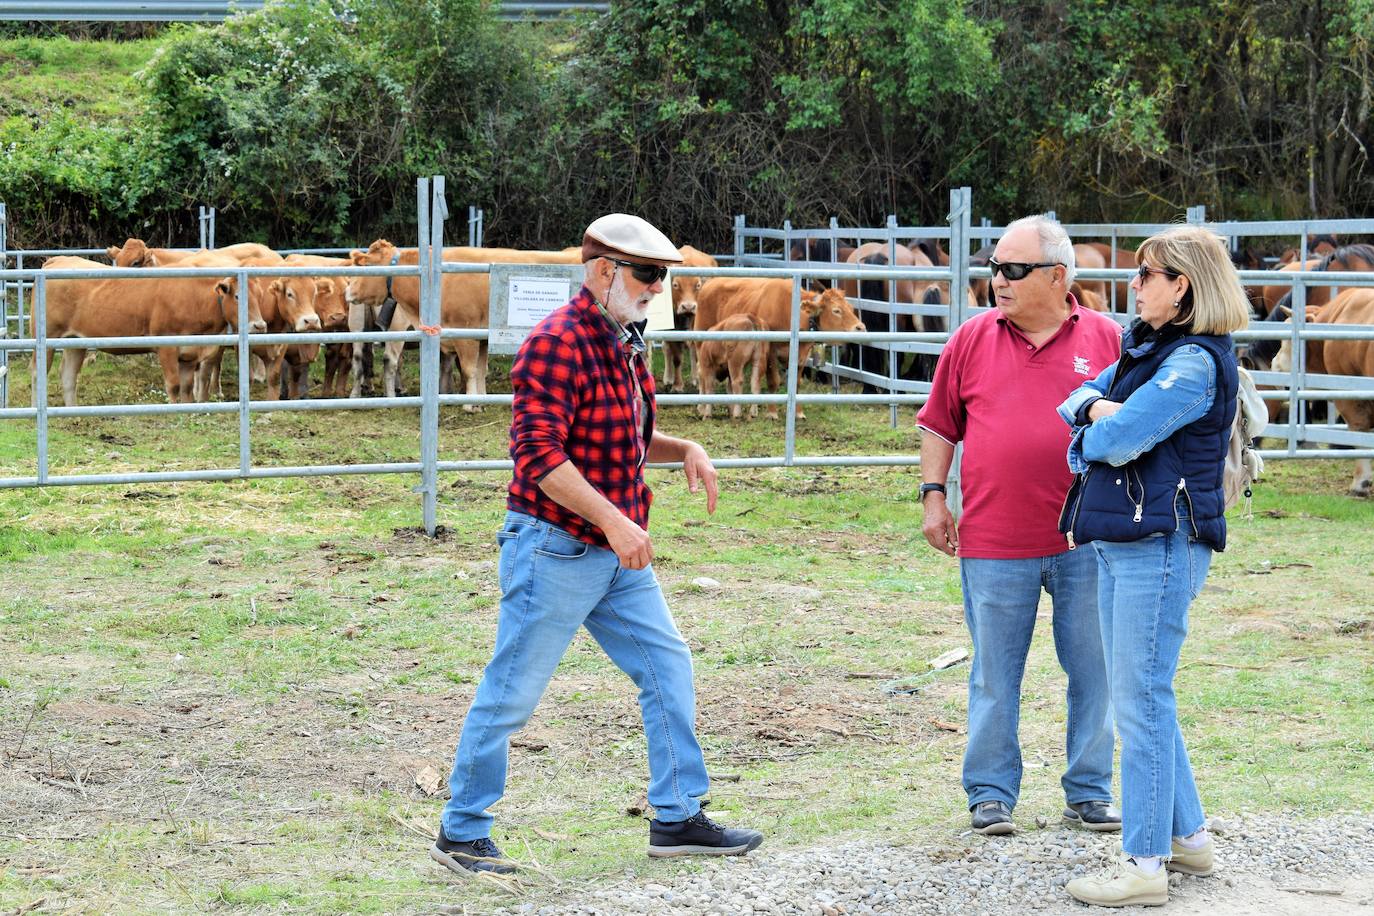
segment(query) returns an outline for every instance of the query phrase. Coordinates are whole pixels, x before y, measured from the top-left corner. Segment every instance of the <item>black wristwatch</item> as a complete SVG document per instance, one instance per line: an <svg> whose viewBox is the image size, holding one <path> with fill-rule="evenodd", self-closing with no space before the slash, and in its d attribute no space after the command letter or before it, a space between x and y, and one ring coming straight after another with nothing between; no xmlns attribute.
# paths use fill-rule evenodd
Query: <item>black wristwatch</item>
<svg viewBox="0 0 1374 916"><path fill-rule="evenodd" d="M946 485L941 483L928 482L920 485L919 492L919 501L923 501L926 494L930 492L938 492L942 494L947 494Z"/></svg>

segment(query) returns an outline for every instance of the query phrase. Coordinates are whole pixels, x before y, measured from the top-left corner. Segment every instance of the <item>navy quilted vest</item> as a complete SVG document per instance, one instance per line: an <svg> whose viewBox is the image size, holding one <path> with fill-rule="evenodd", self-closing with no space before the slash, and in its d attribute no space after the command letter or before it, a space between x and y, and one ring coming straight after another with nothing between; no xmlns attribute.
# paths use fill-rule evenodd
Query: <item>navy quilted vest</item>
<svg viewBox="0 0 1374 916"><path fill-rule="evenodd" d="M1180 429L1122 468L1096 462L1076 478L1066 500L1059 529L1067 534L1071 546L1097 540L1125 542L1177 530L1181 518L1176 506L1180 498L1191 514L1192 537L1220 551L1225 549L1226 531L1223 488L1224 461L1237 405L1238 369L1230 335L1168 335L1168 331L1142 339L1151 329L1140 323L1126 334L1123 356L1107 398L1120 402L1151 379L1164 359L1178 347L1194 344L1204 348L1212 357L1218 372L1215 399L1206 415Z"/></svg>

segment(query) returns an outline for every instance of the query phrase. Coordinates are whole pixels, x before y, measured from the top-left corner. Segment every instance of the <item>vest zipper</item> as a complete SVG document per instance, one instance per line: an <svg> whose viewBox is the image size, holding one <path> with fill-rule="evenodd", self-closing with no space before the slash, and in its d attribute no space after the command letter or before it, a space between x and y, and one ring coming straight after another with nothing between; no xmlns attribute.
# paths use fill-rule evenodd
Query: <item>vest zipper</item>
<svg viewBox="0 0 1374 916"><path fill-rule="evenodd" d="M1135 512L1133 519L1134 523L1141 523L1143 516L1143 505L1145 497L1143 482L1139 480L1138 474L1135 481L1139 489L1139 502L1132 497L1131 492L1132 475L1130 466L1125 469L1128 500L1134 504Z"/></svg>
<svg viewBox="0 0 1374 916"><path fill-rule="evenodd" d="M1070 496L1076 496L1073 506L1066 532L1066 538L1069 550L1075 550L1077 546L1074 533L1077 519L1087 481L1094 468L1090 466L1080 477L1070 492ZM1067 498L1064 510L1068 510Z"/></svg>
<svg viewBox="0 0 1374 916"><path fill-rule="evenodd" d="M1183 494L1186 499L1189 506L1190 514L1190 527L1192 528L1194 539L1200 537L1198 530L1194 513L1194 508L1190 493L1186 486L1186 479L1181 477L1177 486L1177 490ZM1177 513L1176 493L1175 506L1176 530L1181 525Z"/></svg>

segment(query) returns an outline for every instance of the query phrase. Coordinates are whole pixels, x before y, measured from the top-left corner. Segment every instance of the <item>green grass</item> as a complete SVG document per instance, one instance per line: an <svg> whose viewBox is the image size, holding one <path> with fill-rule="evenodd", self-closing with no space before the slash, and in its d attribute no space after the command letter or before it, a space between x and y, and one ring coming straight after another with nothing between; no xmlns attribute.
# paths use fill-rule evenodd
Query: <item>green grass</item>
<svg viewBox="0 0 1374 916"><path fill-rule="evenodd" d="M67 108L84 122L129 123L145 104L144 91L132 76L146 65L165 39L159 38L125 41L77 41L63 37L24 37L0 40L0 110L11 116L41 117L55 108Z"/></svg>
<svg viewBox="0 0 1374 916"><path fill-rule="evenodd" d="M482 912L527 901L576 900L586 886L632 875L657 881L701 866L647 861L644 822L624 813L643 790L647 767L632 687L586 636L578 637L513 753L510 790L498 807L497 837L510 854L532 865L518 894L450 878L423 854L441 804L414 787L424 766L446 775L463 713L491 649L497 597L492 539L503 512L504 473L442 475L437 542L415 535L421 513L412 475L0 491L0 912L33 904L98 912L432 912L442 904ZM928 673L928 660L966 642L956 564L923 545L915 503L916 469L725 470L719 511L710 517L677 473L653 471L656 568L696 663L701 738L715 779L712 812L766 830L773 850L859 836L895 842L953 839L966 824L959 775L967 667ZM1177 684L1184 727L1208 811L1312 814L1365 802L1373 793L1374 626L1368 596L1374 592L1374 505L1345 498L1350 462L1271 463L1250 519L1232 518L1231 540L1194 607ZM52 420L54 474L237 465L237 425L233 417ZM273 464L412 460L418 450L415 411L254 416L254 460ZM1052 817L1058 812L1065 690L1043 618L1025 676L1022 740L1027 766L1020 811ZM799 453L915 453L910 411L893 431L885 409L812 408L799 428ZM779 454L781 423L699 422L687 408L669 408L661 427L701 439L716 456ZM83 401L160 401L158 372L149 357L100 358L82 374ZM504 458L509 412L442 413L443 458ZM0 424L0 475L32 474L33 423ZM26 366L12 375L11 404L28 400ZM691 585L700 575L721 581L718 591ZM508 387L497 365L492 390Z"/></svg>

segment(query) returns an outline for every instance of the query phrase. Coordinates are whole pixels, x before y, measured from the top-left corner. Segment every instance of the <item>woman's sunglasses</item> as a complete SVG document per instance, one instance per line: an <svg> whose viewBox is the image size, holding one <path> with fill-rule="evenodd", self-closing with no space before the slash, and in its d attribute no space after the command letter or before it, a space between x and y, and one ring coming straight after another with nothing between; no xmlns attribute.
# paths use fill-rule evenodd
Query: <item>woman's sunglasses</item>
<svg viewBox="0 0 1374 916"><path fill-rule="evenodd" d="M1157 273L1172 278L1176 278L1182 275L1180 273L1164 268L1154 268L1141 263L1137 271L1137 275L1142 283L1146 282L1152 273Z"/></svg>
<svg viewBox="0 0 1374 916"><path fill-rule="evenodd" d="M607 259L619 266L629 268L632 275L639 283L650 285L665 278L669 269L665 266L639 264L612 258Z"/></svg>
<svg viewBox="0 0 1374 916"><path fill-rule="evenodd" d="M988 265L994 278L999 272L1010 281L1018 281L1025 278L1035 269L1058 266L1058 262L1040 262L1036 263L1016 262L1000 262L993 258L989 258Z"/></svg>

